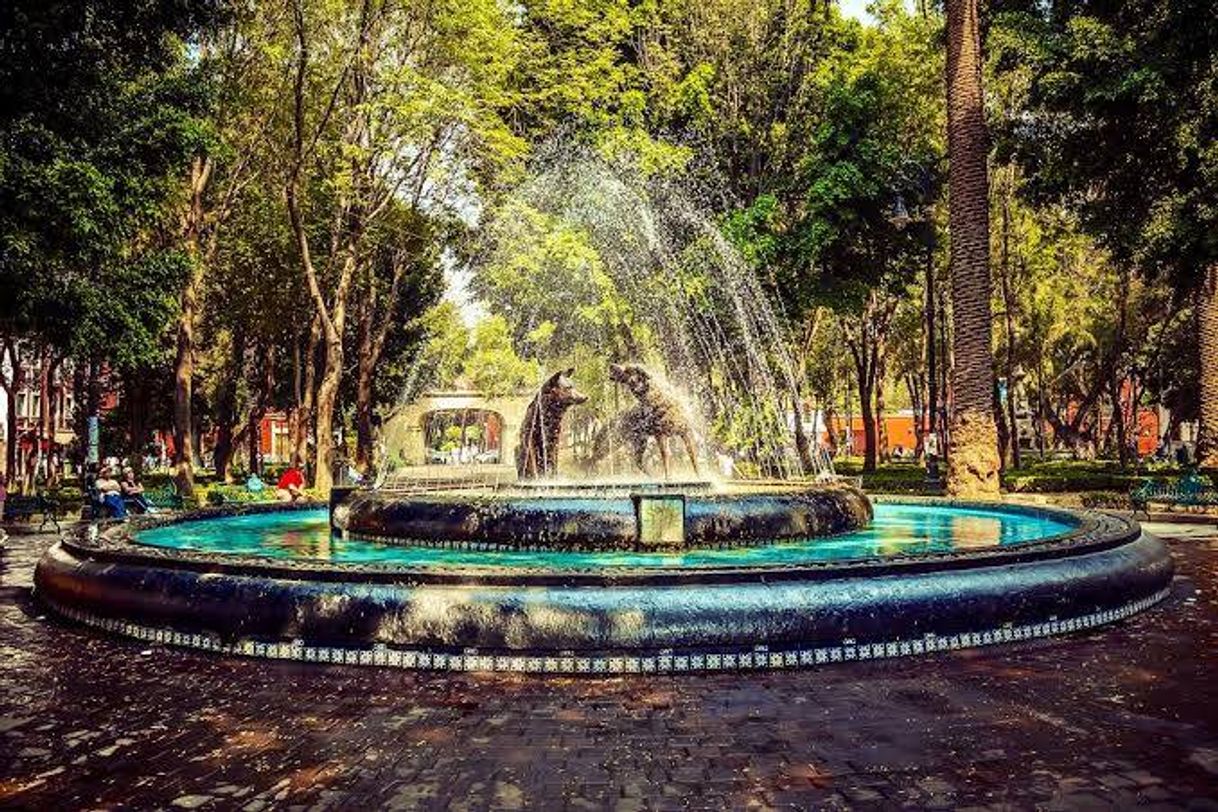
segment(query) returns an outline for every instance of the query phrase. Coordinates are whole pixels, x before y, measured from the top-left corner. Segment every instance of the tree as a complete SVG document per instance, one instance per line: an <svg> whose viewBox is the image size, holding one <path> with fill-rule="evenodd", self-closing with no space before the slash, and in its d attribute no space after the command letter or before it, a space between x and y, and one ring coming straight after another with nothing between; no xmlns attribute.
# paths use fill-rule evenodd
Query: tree
<svg viewBox="0 0 1218 812"><path fill-rule="evenodd" d="M1218 468L1218 243L1212 236L1218 232L1218 159L1218 110L1212 102L1218 93L1212 59L1218 50L1218 23L1207 0L1128 0L1118 3L1050 3L1040 6L1015 3L995 20L996 69L1030 73L1027 108L1007 132L1012 155L1026 167L1031 199L1061 201L1077 213L1082 228L1096 237L1122 271L1169 280L1181 298L1193 298L1200 374L1200 463Z"/></svg>
<svg viewBox="0 0 1218 812"><path fill-rule="evenodd" d="M247 6L237 8L224 26L200 38L197 47L198 71L209 82L209 107L206 125L184 177L184 199L180 203L180 239L191 266L180 288L174 360L174 425L176 481L180 490L188 496L194 489L195 436L197 428L194 412L198 322L207 274L213 270L225 226L241 206L243 193L251 184L264 179L274 158L265 136L278 100L276 94L284 91L268 46L274 27L275 16ZM227 452L226 426L220 427L221 461Z"/></svg>
<svg viewBox="0 0 1218 812"><path fill-rule="evenodd" d="M501 396L536 387L541 379L542 368L537 362L520 358L513 347L508 323L503 316L491 315L482 319L474 326L469 354L465 362L463 373L474 388L490 397Z"/></svg>
<svg viewBox="0 0 1218 812"><path fill-rule="evenodd" d="M494 170L512 162L524 148L501 118L511 100L503 90L516 60L516 46L506 8L491 0L450 4L386 2L382 0L329 4L293 0L288 28L288 46L291 50L290 145L285 174L287 212L324 347L324 366L315 401L316 461L313 486L324 491L331 487L336 406L343 374L345 326L353 287L370 255L368 238L396 203L431 213L455 206L458 198Z"/></svg>
<svg viewBox="0 0 1218 812"><path fill-rule="evenodd" d="M160 357L162 328L174 312L174 296L190 266L173 236L169 210L180 188L176 181L203 139L206 88L185 44L218 22L222 4L201 1L189 3L8 3L0 13L0 102L4 144L0 162L0 288L14 293L0 301L0 328L7 336L27 335L74 357L76 368L96 373L104 363L133 370Z"/></svg>
<svg viewBox="0 0 1218 812"><path fill-rule="evenodd" d="M366 476L373 468L374 412L379 404L377 383L382 363L411 353L422 336L415 319L440 298L443 281L436 253L436 237L432 223L418 212L398 204L370 240L369 260L363 264L361 278L357 280L357 293L355 338L357 365L354 396L356 445L355 467ZM391 376L380 387L381 394L387 391Z"/></svg>
<svg viewBox="0 0 1218 812"><path fill-rule="evenodd" d="M811 122L789 136L784 147L794 162L791 173L769 180L767 189L750 207L729 218L727 230L759 269L765 270L800 338L791 342L806 348L821 307L828 305L843 315L848 347L855 362L867 445L865 470L874 470L880 432L877 399L882 398L887 335L896 301L892 291L902 291L925 260L925 233L934 229L930 211L940 186L942 101L933 21L909 16L896 4L882 7L881 25L871 30L844 22L842 32L832 28L836 45L804 82L802 109Z"/></svg>
<svg viewBox="0 0 1218 812"><path fill-rule="evenodd" d="M978 0L947 0L947 86L948 180L951 291L954 365L951 376L953 402L948 460L947 489L951 496L967 498L993 498L1000 490L997 428L993 408L995 387L993 369L987 159L989 152L982 86L982 60Z"/></svg>
<svg viewBox="0 0 1218 812"><path fill-rule="evenodd" d="M428 388L446 389L453 386L461 372L467 356L471 340L470 331L463 322L457 307L452 301L444 300L429 309L415 320L423 338L417 352L409 366L409 372L403 383L402 398L410 401Z"/></svg>

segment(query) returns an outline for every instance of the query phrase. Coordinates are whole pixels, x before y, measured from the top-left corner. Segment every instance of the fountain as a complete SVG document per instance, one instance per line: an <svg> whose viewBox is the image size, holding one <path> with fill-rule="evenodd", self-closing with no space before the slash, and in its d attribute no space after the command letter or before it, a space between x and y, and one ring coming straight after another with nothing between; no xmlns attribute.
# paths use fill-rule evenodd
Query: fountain
<svg viewBox="0 0 1218 812"><path fill-rule="evenodd" d="M659 336L651 356L676 385L661 385L654 366L614 361L605 373L633 404L618 411L606 436L627 450L633 471L575 477L562 471L563 423L588 403L568 365L542 381L517 425L514 475L448 482L397 476L374 488L334 489L329 506L240 506L89 528L56 544L37 566L37 597L65 618L140 639L231 654L411 668L605 674L792 668L1005 643L1093 628L1143 610L1167 595L1173 570L1166 548L1131 520L1108 514L1002 504L963 504L940 500L869 500L854 483L837 479L824 455L802 460L791 446L785 407L799 387L778 321L756 279L707 218L676 193L650 194L595 163L575 162L538 175L519 194L585 229L619 288ZM752 421L752 478L706 478L710 427L745 415ZM654 447L660 470L647 463Z"/></svg>

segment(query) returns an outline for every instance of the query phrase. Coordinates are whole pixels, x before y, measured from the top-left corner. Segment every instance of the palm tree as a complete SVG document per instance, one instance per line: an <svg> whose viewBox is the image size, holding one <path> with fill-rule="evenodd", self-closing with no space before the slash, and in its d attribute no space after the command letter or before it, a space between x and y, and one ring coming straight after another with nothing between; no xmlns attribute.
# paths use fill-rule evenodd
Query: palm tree
<svg viewBox="0 0 1218 812"><path fill-rule="evenodd" d="M1206 270L1197 291L1197 302L1198 342L1200 378L1200 427L1197 450L1197 462L1201 467L1209 469L1218 468L1218 263L1212 263Z"/></svg>
<svg viewBox="0 0 1218 812"><path fill-rule="evenodd" d="M987 158L988 148L982 89L982 59L978 15L978 0L947 0L947 96L948 124L950 269L953 322L952 416L947 481L948 495L967 498L992 497L999 493L999 463L997 430L993 412L994 380L991 340L992 324L990 293Z"/></svg>

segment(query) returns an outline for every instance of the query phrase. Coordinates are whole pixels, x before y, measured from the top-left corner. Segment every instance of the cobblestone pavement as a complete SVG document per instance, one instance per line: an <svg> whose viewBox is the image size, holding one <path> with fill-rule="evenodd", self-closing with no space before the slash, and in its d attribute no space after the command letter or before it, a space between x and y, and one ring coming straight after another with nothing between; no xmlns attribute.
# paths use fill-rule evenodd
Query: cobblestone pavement
<svg viewBox="0 0 1218 812"><path fill-rule="evenodd" d="M1218 691L1214 653L1218 638L1218 536L1192 528L1165 528L1179 567L1171 599L1126 623L1075 636L1002 648L766 674L563 680L521 676L442 675L221 658L112 639L48 619L30 597L31 568L50 536L14 536L0 552L0 807L43 809L146 808L266 809L273 808L633 809L740 808L1218 808Z"/></svg>

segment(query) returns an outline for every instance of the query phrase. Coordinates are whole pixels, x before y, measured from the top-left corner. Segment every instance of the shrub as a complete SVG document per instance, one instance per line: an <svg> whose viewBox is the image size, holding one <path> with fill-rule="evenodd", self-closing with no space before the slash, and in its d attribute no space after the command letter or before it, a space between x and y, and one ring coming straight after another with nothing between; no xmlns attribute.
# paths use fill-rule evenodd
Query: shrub
<svg viewBox="0 0 1218 812"><path fill-rule="evenodd" d="M1127 509L1131 506L1127 493L1110 491L1098 491L1081 494L1080 501L1082 507L1090 509Z"/></svg>
<svg viewBox="0 0 1218 812"><path fill-rule="evenodd" d="M214 485L206 489L205 495L201 501L209 505L217 505L239 503L253 503L274 501L275 493L273 489L268 488L260 492L251 492L241 485Z"/></svg>

